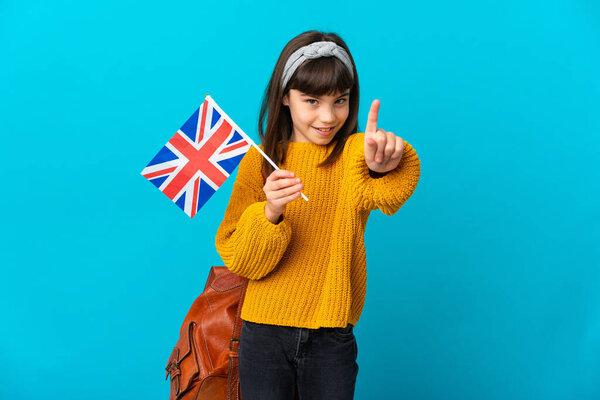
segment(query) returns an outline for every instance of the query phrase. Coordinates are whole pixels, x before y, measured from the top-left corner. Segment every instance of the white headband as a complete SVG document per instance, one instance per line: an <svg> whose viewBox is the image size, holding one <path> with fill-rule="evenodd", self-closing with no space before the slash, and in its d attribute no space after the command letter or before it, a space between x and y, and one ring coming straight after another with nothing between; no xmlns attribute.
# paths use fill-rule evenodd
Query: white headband
<svg viewBox="0 0 600 400"><path fill-rule="evenodd" d="M314 42L295 51L288 59L285 66L282 79L282 88L284 89L297 68L307 59L313 59L323 57L329 57L334 56L341 60L346 66L353 77L353 70L351 62L347 52L342 47L331 41L321 41L319 42Z"/></svg>

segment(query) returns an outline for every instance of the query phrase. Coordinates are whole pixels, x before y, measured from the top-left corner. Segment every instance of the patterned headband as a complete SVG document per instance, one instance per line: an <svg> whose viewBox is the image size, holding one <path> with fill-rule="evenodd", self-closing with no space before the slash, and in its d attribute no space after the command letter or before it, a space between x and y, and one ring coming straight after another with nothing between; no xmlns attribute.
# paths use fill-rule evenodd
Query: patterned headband
<svg viewBox="0 0 600 400"><path fill-rule="evenodd" d="M347 52L342 47L331 41L321 41L319 42L314 42L295 51L288 59L285 66L282 79L282 88L284 89L297 68L307 59L314 59L322 57L329 57L334 56L341 60L346 66L353 77L353 70L351 62Z"/></svg>

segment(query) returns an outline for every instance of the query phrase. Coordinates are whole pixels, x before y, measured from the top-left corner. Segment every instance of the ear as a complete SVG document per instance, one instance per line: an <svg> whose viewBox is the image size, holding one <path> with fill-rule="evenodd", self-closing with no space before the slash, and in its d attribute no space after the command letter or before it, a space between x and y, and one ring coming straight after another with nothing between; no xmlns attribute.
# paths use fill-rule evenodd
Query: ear
<svg viewBox="0 0 600 400"><path fill-rule="evenodd" d="M287 93L283 98L283 102L282 100L283 105L288 106L289 106L289 97Z"/></svg>

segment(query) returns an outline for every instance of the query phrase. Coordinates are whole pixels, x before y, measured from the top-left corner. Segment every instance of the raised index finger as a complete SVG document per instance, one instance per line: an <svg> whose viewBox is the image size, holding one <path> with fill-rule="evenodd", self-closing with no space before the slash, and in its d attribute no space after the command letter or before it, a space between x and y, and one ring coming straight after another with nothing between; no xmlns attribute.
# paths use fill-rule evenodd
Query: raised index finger
<svg viewBox="0 0 600 400"><path fill-rule="evenodd" d="M378 112L380 104L379 100L375 99L372 103L368 116L366 129L365 132L374 133L377 131L377 126Z"/></svg>

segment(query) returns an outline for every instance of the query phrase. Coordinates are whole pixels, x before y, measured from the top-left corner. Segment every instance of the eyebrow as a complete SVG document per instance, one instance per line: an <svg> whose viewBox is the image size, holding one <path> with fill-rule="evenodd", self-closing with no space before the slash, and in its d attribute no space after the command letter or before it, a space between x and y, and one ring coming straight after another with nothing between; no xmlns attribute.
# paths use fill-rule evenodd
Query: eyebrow
<svg viewBox="0 0 600 400"><path fill-rule="evenodd" d="M301 93L301 96L304 97L313 97L320 98L321 96L314 95L305 93ZM350 94L350 92L349 90L339 96L338 98L340 98L346 96Z"/></svg>

